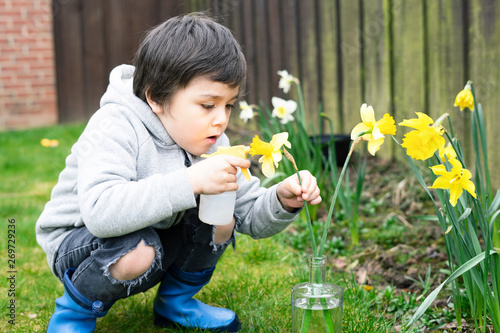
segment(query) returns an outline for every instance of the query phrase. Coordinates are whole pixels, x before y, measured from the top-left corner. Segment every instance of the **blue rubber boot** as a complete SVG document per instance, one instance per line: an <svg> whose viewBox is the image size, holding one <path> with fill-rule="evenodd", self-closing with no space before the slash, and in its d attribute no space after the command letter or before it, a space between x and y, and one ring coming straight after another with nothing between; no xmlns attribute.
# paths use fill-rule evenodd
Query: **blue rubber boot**
<svg viewBox="0 0 500 333"><path fill-rule="evenodd" d="M197 328L213 332L238 332L241 326L237 315L232 311L227 309L209 306L192 297L202 289L210 280L215 267L201 272L189 273L181 270L174 265L169 268L160 285L154 304L155 325L162 327L174 327Z"/></svg>
<svg viewBox="0 0 500 333"><path fill-rule="evenodd" d="M96 327L96 319L104 316L114 303L105 304L100 301L91 301L87 299L76 289L71 280L73 274L75 269L71 268L66 271L64 277L63 282L65 291L62 297L56 299L56 303L55 310L50 320L47 331L49 333L56 333L69 332L76 333L93 332Z"/></svg>

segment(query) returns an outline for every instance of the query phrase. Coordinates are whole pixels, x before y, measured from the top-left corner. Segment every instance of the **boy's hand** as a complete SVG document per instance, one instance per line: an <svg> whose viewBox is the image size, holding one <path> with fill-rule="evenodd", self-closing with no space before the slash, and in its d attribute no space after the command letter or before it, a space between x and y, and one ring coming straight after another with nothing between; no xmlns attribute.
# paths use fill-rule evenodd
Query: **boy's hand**
<svg viewBox="0 0 500 333"><path fill-rule="evenodd" d="M299 171L301 177L302 185L301 187L297 174L290 176L279 184L277 190L277 195L280 202L285 210L292 212L296 209L304 206L303 201L304 200L311 205L318 205L322 200L320 194L320 190L317 184L316 178L307 170Z"/></svg>
<svg viewBox="0 0 500 333"><path fill-rule="evenodd" d="M197 163L188 168L187 167L188 178L189 178L195 194L218 194L229 191L234 191L238 189L237 179L236 175L238 167L249 168L250 166L250 161L237 157L229 155L216 155Z"/></svg>

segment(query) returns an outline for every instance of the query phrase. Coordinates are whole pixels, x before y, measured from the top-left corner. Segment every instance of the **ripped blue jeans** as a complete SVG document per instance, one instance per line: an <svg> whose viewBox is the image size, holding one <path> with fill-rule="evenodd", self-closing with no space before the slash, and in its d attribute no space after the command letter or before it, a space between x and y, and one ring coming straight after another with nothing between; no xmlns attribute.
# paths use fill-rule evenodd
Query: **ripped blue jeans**
<svg viewBox="0 0 500 333"><path fill-rule="evenodd" d="M55 274L62 281L65 271L70 268L76 269L72 277L72 281L77 290L90 301L100 300L105 303L128 297L147 290L153 287L161 281L167 269L173 264L182 270L188 272L197 272L206 270L216 266L217 262L230 243L234 241L234 232L229 240L221 244L215 244L213 240L214 226L203 223L198 218L198 208L186 211L180 223L168 229L155 229L150 227L122 236L110 238L99 238L91 234L86 227L75 228L65 239L59 249L55 264ZM141 240L155 248L156 255L152 264L144 274L133 280L123 281L114 279L109 273L109 267L123 256L137 247Z"/></svg>

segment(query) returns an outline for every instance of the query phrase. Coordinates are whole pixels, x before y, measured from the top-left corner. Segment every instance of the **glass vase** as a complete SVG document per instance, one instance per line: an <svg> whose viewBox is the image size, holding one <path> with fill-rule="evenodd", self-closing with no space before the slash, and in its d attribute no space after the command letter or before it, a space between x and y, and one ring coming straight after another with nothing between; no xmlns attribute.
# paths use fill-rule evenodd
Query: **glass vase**
<svg viewBox="0 0 500 333"><path fill-rule="evenodd" d="M326 263L326 256L318 257L309 257L309 282L300 283L292 286L292 333L321 333L325 332L330 333L338 333L342 331L343 297L343 288L339 286L325 281Z"/></svg>

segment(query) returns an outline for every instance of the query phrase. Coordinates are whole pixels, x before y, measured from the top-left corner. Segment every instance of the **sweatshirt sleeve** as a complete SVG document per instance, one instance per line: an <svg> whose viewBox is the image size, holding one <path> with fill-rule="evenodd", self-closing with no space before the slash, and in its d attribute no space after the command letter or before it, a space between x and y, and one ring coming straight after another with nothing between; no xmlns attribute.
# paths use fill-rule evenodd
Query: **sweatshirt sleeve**
<svg viewBox="0 0 500 333"><path fill-rule="evenodd" d="M299 211L292 213L286 211L278 200L276 191L278 184L267 189L260 186L259 178L253 177L249 183L244 177L239 177L239 182L240 187L239 192L242 194L237 198L235 211L240 220L237 226L237 231L241 233L246 234L256 239L270 237L282 231L297 218Z"/></svg>
<svg viewBox="0 0 500 333"><path fill-rule="evenodd" d="M124 121L114 124L120 130L103 132L99 127L99 117L94 117L72 152L78 155L78 176L77 187L80 209L83 220L90 232L98 237L114 237L126 234L150 226L166 219L173 221L172 216L185 210L196 206L195 197L188 178L185 168L181 167L167 174L158 173L143 179L137 179L137 159L141 143L137 139L133 125Z"/></svg>

